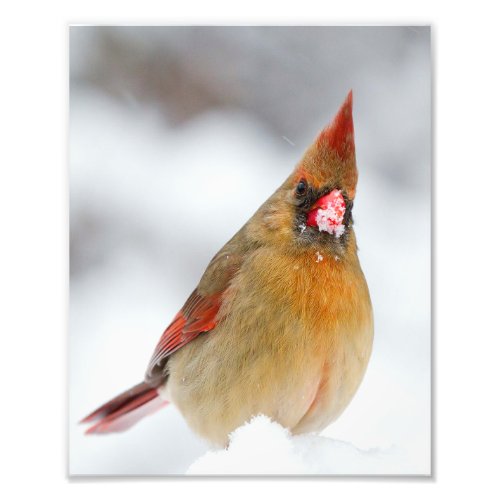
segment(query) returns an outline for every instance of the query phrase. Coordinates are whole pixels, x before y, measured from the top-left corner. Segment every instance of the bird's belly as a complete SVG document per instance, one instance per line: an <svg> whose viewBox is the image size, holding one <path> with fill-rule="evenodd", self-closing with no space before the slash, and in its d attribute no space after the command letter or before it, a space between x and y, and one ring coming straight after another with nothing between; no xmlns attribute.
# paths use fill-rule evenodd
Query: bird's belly
<svg viewBox="0 0 500 500"><path fill-rule="evenodd" d="M224 332L211 332L217 335L211 334L196 340L178 352L169 364L170 375L165 387L161 392L164 398L170 400L177 406L192 429L200 435L212 442L223 446L227 444L228 434L258 414L264 414L288 428L293 428L307 412L316 396L321 379L321 363L313 353L301 353L300 359L296 359L290 347L282 344L278 350L265 350L256 355L249 351L242 352L227 345L224 341ZM223 359L215 359L213 352L226 352L228 356Z"/></svg>
<svg viewBox="0 0 500 500"><path fill-rule="evenodd" d="M232 343L223 341L233 337L219 331L201 337L174 355L169 366L170 376L163 394L178 407L192 429L200 435L212 442L223 446L227 444L228 434L258 414L264 414L296 433L319 431L338 417L351 400L363 377L371 350L371 331L369 327L365 332L356 332L354 342L350 339L338 339L331 351L318 352L313 348L299 346L296 339L281 343L276 351L270 347L260 351L256 357L249 351L238 351ZM226 352L227 356L222 360L214 357L213 352Z"/></svg>

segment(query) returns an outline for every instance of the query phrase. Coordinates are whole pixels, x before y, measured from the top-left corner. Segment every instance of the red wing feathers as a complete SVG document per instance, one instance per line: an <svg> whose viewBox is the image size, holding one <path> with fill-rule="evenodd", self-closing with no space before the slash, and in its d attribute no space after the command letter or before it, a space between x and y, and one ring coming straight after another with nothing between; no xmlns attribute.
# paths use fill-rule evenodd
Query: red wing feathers
<svg viewBox="0 0 500 500"><path fill-rule="evenodd" d="M157 345L148 366L146 374L146 381L151 381L157 377L159 368L161 369L165 359L177 350L195 338L200 334L212 330L216 325L216 317L220 306L222 293L217 293L203 298L196 289L191 295L184 306L164 332Z"/></svg>
<svg viewBox="0 0 500 500"><path fill-rule="evenodd" d="M243 256L240 239L242 234L238 232L212 260L206 270L198 286L190 296L182 308L164 332L157 345L147 368L145 380L153 385L161 385L165 377L163 369L167 358L174 352L194 339L202 333L210 331L216 326L223 295L228 288L232 279L238 271L241 265Z"/></svg>

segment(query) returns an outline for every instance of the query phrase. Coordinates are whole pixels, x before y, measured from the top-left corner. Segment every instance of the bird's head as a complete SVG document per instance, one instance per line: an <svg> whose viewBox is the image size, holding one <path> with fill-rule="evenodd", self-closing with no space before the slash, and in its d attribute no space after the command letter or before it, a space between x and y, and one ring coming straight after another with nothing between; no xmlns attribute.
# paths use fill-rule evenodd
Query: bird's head
<svg viewBox="0 0 500 500"><path fill-rule="evenodd" d="M280 239L288 244L292 238L295 248L310 248L330 250L335 255L343 254L351 236L352 217L351 212L355 195L358 175L355 156L354 131L352 113L352 90L334 118L320 133L314 142L308 149L290 176L261 209L264 224L269 230L269 236L275 240Z"/></svg>

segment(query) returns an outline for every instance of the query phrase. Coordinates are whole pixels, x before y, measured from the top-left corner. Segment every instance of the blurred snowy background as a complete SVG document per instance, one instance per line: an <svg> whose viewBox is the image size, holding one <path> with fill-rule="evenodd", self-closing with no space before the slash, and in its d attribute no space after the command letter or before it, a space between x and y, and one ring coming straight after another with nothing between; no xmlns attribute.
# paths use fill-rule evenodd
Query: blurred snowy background
<svg viewBox="0 0 500 500"><path fill-rule="evenodd" d="M70 27L70 255L71 271L69 367L69 473L74 474L162 474L246 472L363 474L430 474L431 438L431 81L430 30L426 27ZM172 405L122 434L88 437L77 423L87 412L140 380L159 336L197 283L212 255L229 239L286 177L319 130L331 119L351 87L353 91L357 157L360 179L354 214L361 262L371 291L376 325L373 355L361 388L342 417L319 436L290 438L283 429L261 419L238 431L229 451L215 452L190 431Z"/></svg>

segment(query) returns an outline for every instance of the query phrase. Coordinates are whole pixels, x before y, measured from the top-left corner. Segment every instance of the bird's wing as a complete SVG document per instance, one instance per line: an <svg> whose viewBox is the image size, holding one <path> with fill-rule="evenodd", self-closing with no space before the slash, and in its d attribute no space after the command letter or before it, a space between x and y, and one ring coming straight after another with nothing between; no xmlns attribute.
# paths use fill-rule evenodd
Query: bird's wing
<svg viewBox="0 0 500 500"><path fill-rule="evenodd" d="M240 247L234 237L211 261L198 286L193 292L162 335L154 351L146 372L146 382L152 383L164 378L163 368L168 357L173 353L194 339L202 333L212 330L217 324L220 319L218 315L224 293L240 267L244 256Z"/></svg>
<svg viewBox="0 0 500 500"><path fill-rule="evenodd" d="M146 373L146 382L157 376L158 369L162 367L167 357L202 333L212 330L218 322L216 318L220 305L221 293L205 297L201 296L197 288L191 295L185 304L175 317L171 324L167 327L160 339L155 349Z"/></svg>

